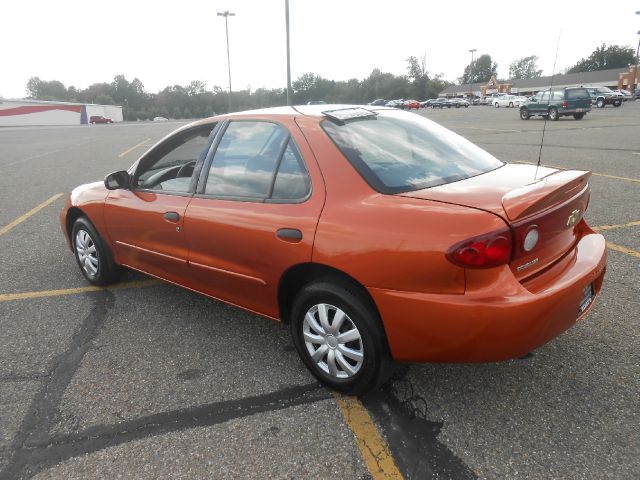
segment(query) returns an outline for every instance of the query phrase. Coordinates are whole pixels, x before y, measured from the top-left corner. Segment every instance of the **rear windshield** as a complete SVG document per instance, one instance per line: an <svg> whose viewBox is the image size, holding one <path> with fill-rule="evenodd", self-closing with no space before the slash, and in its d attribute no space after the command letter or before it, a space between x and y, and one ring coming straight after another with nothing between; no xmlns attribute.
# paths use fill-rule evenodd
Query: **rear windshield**
<svg viewBox="0 0 640 480"><path fill-rule="evenodd" d="M417 114L383 110L377 117L353 121L340 125L328 120L322 121L322 127L353 166L374 189L382 193L401 193L445 184L461 180L499 168L504 163L457 134Z"/></svg>
<svg viewBox="0 0 640 480"><path fill-rule="evenodd" d="M590 99L590 95L586 89L567 89L567 99Z"/></svg>

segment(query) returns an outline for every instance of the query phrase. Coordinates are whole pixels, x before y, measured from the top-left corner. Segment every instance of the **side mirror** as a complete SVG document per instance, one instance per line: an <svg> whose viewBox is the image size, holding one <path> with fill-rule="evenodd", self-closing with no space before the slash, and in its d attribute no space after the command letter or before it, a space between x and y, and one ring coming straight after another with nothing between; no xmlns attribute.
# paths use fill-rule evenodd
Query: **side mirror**
<svg viewBox="0 0 640 480"><path fill-rule="evenodd" d="M105 177L104 182L105 187L109 190L125 189L129 188L130 178L128 172L123 170L124 171L118 171L110 174Z"/></svg>

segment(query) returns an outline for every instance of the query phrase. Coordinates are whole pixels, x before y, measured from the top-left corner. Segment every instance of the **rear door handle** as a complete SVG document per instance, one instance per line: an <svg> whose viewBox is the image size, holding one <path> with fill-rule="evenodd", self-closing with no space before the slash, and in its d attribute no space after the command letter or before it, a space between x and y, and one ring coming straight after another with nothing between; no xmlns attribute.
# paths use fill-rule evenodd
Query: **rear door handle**
<svg viewBox="0 0 640 480"><path fill-rule="evenodd" d="M169 221L173 222L177 222L180 218L180 216L177 212L171 211L164 213L164 218Z"/></svg>
<svg viewBox="0 0 640 480"><path fill-rule="evenodd" d="M278 229L276 233L277 237L287 242L296 243L301 241L303 237L302 233L299 229L287 228Z"/></svg>

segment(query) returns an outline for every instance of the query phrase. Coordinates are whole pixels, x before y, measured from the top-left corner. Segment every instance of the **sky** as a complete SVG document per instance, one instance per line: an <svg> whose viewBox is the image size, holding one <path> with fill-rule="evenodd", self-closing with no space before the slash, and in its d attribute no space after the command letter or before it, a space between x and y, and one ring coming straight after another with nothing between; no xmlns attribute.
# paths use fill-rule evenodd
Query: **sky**
<svg viewBox="0 0 640 480"><path fill-rule="evenodd" d="M215 85L228 89L225 21L215 13L229 10L237 15L228 19L233 90L286 87L285 0L181 0L177 2L138 0L110 0L101 2L82 0L4 0L0 5L0 46L0 96L7 98L25 97L27 80L33 76L83 88L97 82L111 82L116 74L123 74L129 81L138 76L148 92L154 93L169 85L186 85L193 80L204 81L209 90ZM460 0L435 2L423 0L290 0L291 73L294 80L303 73L311 72L333 80L363 79L375 68L398 75L406 73L407 56L425 57L430 74L443 74L444 79L455 82L471 59L470 49L477 49L475 57L488 53L498 64L499 77L507 79L509 65L513 60L536 54L545 75L552 75L557 48L556 72L571 66L603 43L636 47L640 28L640 0L624 0L611 5L577 0L521 2L493 8L490 2Z"/></svg>

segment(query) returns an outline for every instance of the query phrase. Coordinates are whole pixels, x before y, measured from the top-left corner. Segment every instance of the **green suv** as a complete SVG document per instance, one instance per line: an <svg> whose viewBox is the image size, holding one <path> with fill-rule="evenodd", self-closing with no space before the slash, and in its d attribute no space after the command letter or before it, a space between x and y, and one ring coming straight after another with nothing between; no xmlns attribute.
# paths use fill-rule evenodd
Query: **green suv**
<svg viewBox="0 0 640 480"><path fill-rule="evenodd" d="M591 109L591 97L587 89L582 87L570 87L562 89L546 90L539 92L526 103L520 107L520 118L526 120L535 115L545 116L554 121L558 120L562 116L567 116L571 115L577 120L581 120Z"/></svg>

